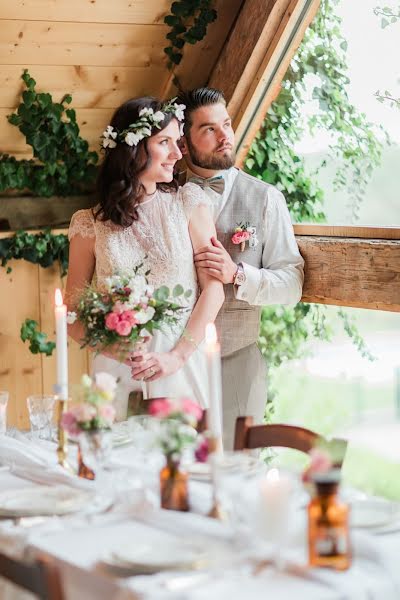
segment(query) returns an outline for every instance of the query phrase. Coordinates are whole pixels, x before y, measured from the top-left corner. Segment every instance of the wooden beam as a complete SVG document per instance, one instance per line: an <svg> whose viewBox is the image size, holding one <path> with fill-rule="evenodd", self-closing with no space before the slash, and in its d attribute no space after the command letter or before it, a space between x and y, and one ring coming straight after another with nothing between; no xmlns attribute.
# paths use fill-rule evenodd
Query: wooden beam
<svg viewBox="0 0 400 600"><path fill-rule="evenodd" d="M279 92L281 82L292 58L318 8L320 0L245 0L230 36L213 71L208 85L222 89L228 102L228 109L232 117L237 141L237 164L241 165L270 105Z"/></svg>
<svg viewBox="0 0 400 600"><path fill-rule="evenodd" d="M362 226L346 225L340 226L325 224L300 223L294 225L294 231L296 235L334 237L349 238L378 239L383 239L400 240L400 227L384 226Z"/></svg>
<svg viewBox="0 0 400 600"><path fill-rule="evenodd" d="M317 303L400 312L400 240L327 237L321 237L296 235L300 251L305 261L305 278L302 301Z"/></svg>

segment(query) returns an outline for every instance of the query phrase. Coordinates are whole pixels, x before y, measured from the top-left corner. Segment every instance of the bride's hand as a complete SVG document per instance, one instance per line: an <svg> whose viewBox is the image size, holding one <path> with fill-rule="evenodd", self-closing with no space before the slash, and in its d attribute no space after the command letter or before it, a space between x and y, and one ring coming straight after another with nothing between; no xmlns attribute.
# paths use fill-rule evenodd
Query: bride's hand
<svg viewBox="0 0 400 600"><path fill-rule="evenodd" d="M168 376L173 374L183 366L184 362L183 358L174 349L169 352L163 353L152 352L146 353L138 352L134 352L132 356L131 371L133 379L140 380L144 380L147 382L154 381L160 378Z"/></svg>

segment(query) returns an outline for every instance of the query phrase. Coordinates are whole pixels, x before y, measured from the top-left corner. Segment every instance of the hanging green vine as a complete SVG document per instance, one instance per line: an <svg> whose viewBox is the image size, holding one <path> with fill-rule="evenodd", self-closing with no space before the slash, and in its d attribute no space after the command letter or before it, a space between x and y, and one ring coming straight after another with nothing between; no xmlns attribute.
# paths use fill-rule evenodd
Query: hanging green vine
<svg viewBox="0 0 400 600"><path fill-rule="evenodd" d="M29 341L29 351L34 354L43 353L47 356L51 356L56 346L55 342L47 340L47 334L44 333L38 330L38 325L37 321L27 318L21 326L20 335L22 342Z"/></svg>
<svg viewBox="0 0 400 600"><path fill-rule="evenodd" d="M168 57L170 69L173 65L177 65L181 62L183 55L182 49L186 43L194 44L202 40L206 35L208 25L217 19L217 14L214 8L212 8L213 0L177 0L171 4L170 14L164 18L164 22L171 28L166 37L170 41L170 45L163 50Z"/></svg>
<svg viewBox="0 0 400 600"><path fill-rule="evenodd" d="M88 143L80 135L75 110L67 107L73 99L67 93L59 103L55 103L49 93L36 93L36 82L25 69L22 76L26 89L22 95L22 100L16 112L7 117L9 123L19 128L20 132L25 136L27 144L32 147L34 160L19 160L7 154L0 154L0 191L16 189L39 196L59 195L63 196L85 192L93 185L96 173L97 153L89 151Z"/></svg>
<svg viewBox="0 0 400 600"><path fill-rule="evenodd" d="M11 237L0 239L0 252L1 266L6 267L9 261L15 259L23 259L34 264L38 264L42 267L50 267L54 262L58 261L60 265L61 277L65 276L67 272L69 253L69 244L67 235L63 234L52 234L50 229L48 228L43 231L36 234L29 233L25 231L18 231ZM7 273L11 272L11 268L7 266Z"/></svg>
<svg viewBox="0 0 400 600"><path fill-rule="evenodd" d="M334 10L339 0L322 0L319 12L307 32L283 80L281 92L270 108L260 131L253 142L245 163L246 172L278 187L284 193L294 221L325 221L323 212L324 192L316 180L317 169L311 173L307 169L303 160L294 149L306 130L314 131L318 129L332 132L331 156L342 159L343 164L336 174L335 186L348 192L354 218L357 214L358 208L373 170L379 163L382 150L382 144L376 134L377 130L350 102L346 87L348 82L346 58L347 45L341 34L340 19ZM267 307L263 308L259 342L260 348L270 368L278 367L284 360L300 358L304 351L304 343L311 337L329 341L331 333L325 306L314 304L299 304L294 307ZM362 355L369 359L373 359L355 325L343 310L339 310L344 329ZM302 109L307 91L312 84L312 98L318 100L319 111L304 119ZM274 390L269 389L267 418L273 410Z"/></svg>

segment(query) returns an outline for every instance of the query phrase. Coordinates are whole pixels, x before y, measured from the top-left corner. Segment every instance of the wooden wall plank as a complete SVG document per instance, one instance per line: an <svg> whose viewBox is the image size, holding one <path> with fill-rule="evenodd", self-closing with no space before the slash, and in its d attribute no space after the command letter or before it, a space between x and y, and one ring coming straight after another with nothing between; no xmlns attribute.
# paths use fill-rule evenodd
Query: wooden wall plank
<svg viewBox="0 0 400 600"><path fill-rule="evenodd" d="M21 428L29 428L29 419L26 404L26 399L28 395L42 392L42 375L40 355L34 355L28 350L28 345L23 343L20 338L20 328L25 318L32 318L39 323L40 319L38 285L38 276L39 266L30 264L27 269L27 264L23 261L11 261L12 272L8 275L5 268L0 268L0 388L8 390L10 394L8 413L8 422L10 426L17 426Z"/></svg>
<svg viewBox="0 0 400 600"><path fill-rule="evenodd" d="M305 278L302 301L400 312L400 240L371 240L351 238L316 237L312 236L296 236L297 241L302 255L305 260Z"/></svg>
<svg viewBox="0 0 400 600"><path fill-rule="evenodd" d="M12 113L11 107L15 107L21 102L21 93L26 88L21 79L23 69L27 68L30 74L37 82L36 90L52 93L54 101L60 101L64 93L71 93L73 100L71 105L75 108L115 108L129 98L144 95L159 95L168 76L165 65L155 65L143 67L103 66L93 66L79 65L71 66L33 65L26 63L23 68L15 65L2 65L0 72L0 108L6 108Z"/></svg>
<svg viewBox="0 0 400 600"><path fill-rule="evenodd" d="M143 24L162 23L165 15L168 14L171 3L169 0L49 0L2 0L1 5L1 18L6 19L14 19L38 21L43 20L101 23L130 23Z"/></svg>
<svg viewBox="0 0 400 600"><path fill-rule="evenodd" d="M400 226L368 226L338 225L304 223L294 224L294 230L296 235L316 236L333 237L350 238L381 239L400 240Z"/></svg>
<svg viewBox="0 0 400 600"><path fill-rule="evenodd" d="M141 25L111 24L81 23L42 21L17 21L3 19L0 23L0 54L3 63L17 65L34 64L53 65L134 66L141 67L166 64L166 59L163 50L168 29L166 25Z"/></svg>

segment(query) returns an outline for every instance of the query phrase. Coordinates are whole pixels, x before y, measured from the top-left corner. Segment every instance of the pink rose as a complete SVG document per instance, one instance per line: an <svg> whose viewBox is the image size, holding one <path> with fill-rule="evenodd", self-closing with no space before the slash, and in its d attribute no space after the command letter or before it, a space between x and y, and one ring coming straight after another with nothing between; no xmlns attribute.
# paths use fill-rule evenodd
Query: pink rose
<svg viewBox="0 0 400 600"><path fill-rule="evenodd" d="M136 315L135 311L131 310L126 310L120 314L120 319L129 322L132 326L136 325L136 320L135 315Z"/></svg>
<svg viewBox="0 0 400 600"><path fill-rule="evenodd" d="M110 423L114 421L115 415L115 408L110 404L99 405L98 412L99 416L106 421L110 422Z"/></svg>
<svg viewBox="0 0 400 600"><path fill-rule="evenodd" d="M120 300L116 301L113 307L113 312L118 314L119 316L124 310L124 302L123 304Z"/></svg>
<svg viewBox="0 0 400 600"><path fill-rule="evenodd" d="M130 333L132 329L132 325L129 321L125 320L119 320L115 328L116 332L121 336L128 336Z"/></svg>
<svg viewBox="0 0 400 600"><path fill-rule="evenodd" d="M97 412L95 407L88 403L83 403L79 404L74 405L76 406L71 407L71 411L75 417L78 423L90 421L95 417Z"/></svg>
<svg viewBox="0 0 400 600"><path fill-rule="evenodd" d="M119 318L117 314L113 312L109 313L108 313L105 319L105 323L106 327L110 330L116 330L117 326L119 322Z"/></svg>
<svg viewBox="0 0 400 600"><path fill-rule="evenodd" d="M316 473L323 473L327 472L332 469L333 465L330 457L328 453L318 448L313 448L309 454L311 458L311 462L308 468L303 472L302 479L303 482L309 482L312 480L312 476Z"/></svg>
<svg viewBox="0 0 400 600"><path fill-rule="evenodd" d="M70 435L77 436L80 432L75 415L68 411L62 414L61 421L60 423L62 428Z"/></svg>
<svg viewBox="0 0 400 600"><path fill-rule="evenodd" d="M155 400L151 402L149 409L149 414L156 417L163 418L167 418L174 410L172 405L168 398L163 399Z"/></svg>
<svg viewBox="0 0 400 600"><path fill-rule="evenodd" d="M247 231L238 231L240 232L236 232L232 237L231 240L233 244L240 244L250 239L250 233Z"/></svg>
<svg viewBox="0 0 400 600"><path fill-rule="evenodd" d="M202 408L195 402L189 398L183 398L181 399L182 407L182 411L186 414L193 416L198 422L202 418L203 412Z"/></svg>

